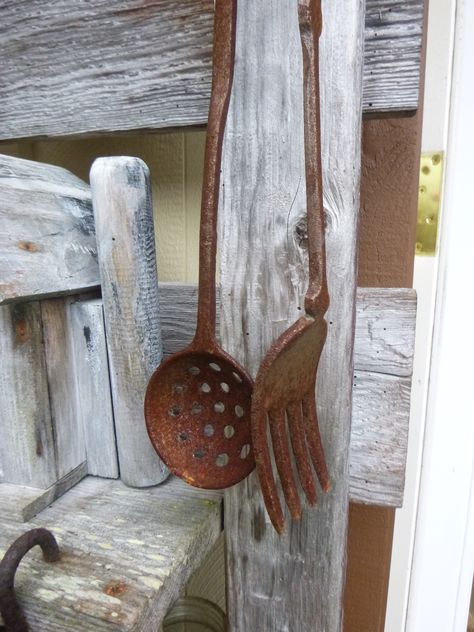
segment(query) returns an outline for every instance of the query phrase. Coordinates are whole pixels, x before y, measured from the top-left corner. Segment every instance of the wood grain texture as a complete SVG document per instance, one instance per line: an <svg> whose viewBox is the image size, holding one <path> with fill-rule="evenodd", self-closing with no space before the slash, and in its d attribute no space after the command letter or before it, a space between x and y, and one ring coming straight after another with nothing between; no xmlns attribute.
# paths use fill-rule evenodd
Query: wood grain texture
<svg viewBox="0 0 474 632"><path fill-rule="evenodd" d="M21 299L29 299L75 292L98 285L99 280L90 191L87 185L64 169L31 161L0 155L0 220L2 227L0 235L0 303Z"/></svg>
<svg viewBox="0 0 474 632"><path fill-rule="evenodd" d="M27 522L74 486L87 475L87 470L86 463L81 463L78 467L71 471L62 478L57 481L50 487L46 489L41 489L6 483L0 483L0 514L5 519L15 522Z"/></svg>
<svg viewBox="0 0 474 632"><path fill-rule="evenodd" d="M83 429L77 414L77 398L74 359L72 344L69 307L72 297L45 300L41 302L41 313L43 324L44 347L48 381L48 388L55 445L56 449L56 464L58 477L60 479L86 461L86 457Z"/></svg>
<svg viewBox="0 0 474 632"><path fill-rule="evenodd" d="M267 520L255 476L225 492L225 506L230 630L313 630L333 632L341 631L349 484L348 465L353 378L352 357L355 311L357 222L359 194L362 82L363 2L323 2L324 23L321 46L323 165L327 234L328 278L331 307L328 313L329 333L318 374L318 405L320 422L333 488L314 509L305 508L300 523L288 523L287 531L279 538ZM224 152L221 220L221 330L223 346L253 373L272 340L298 318L307 282L305 238L305 193L303 165L301 55L297 21L297 2L287 0L268 5L246 1L239 2L237 49L241 51L236 64L233 95Z"/></svg>
<svg viewBox="0 0 474 632"><path fill-rule="evenodd" d="M146 430L143 409L144 395L149 378L160 362L162 355L152 206L148 168L137 158L118 157L97 159L91 170L91 181L107 341L120 472L122 480L128 485L140 487L159 483L168 476L168 471L153 449Z"/></svg>
<svg viewBox="0 0 474 632"><path fill-rule="evenodd" d="M84 4L65 0L21 0L13 3L2 0L0 4L0 59L9 60L1 65L3 82L0 91L0 139L14 139L21 137L63 136L112 131L200 125L206 123L210 90L213 8L213 0L190 0L178 4L172 0L119 0L112 3L102 0ZM366 111L395 111L416 109L418 101L422 18L422 0L368 0L365 39L364 102Z"/></svg>
<svg viewBox="0 0 474 632"><path fill-rule="evenodd" d="M353 502L400 507L403 501L410 403L411 378L360 371L355 368L353 382L353 424L351 430L350 453L350 498Z"/></svg>
<svg viewBox="0 0 474 632"><path fill-rule="evenodd" d="M417 110L419 97L421 53L424 0L366 0L364 62L363 81L364 79L363 106L365 112L382 112L403 110ZM403 108L398 107L403 103Z"/></svg>
<svg viewBox="0 0 474 632"><path fill-rule="evenodd" d="M354 365L359 370L369 371L407 377L412 375L416 313L416 291L411 289L359 288L357 293L356 323L354 349Z"/></svg>
<svg viewBox="0 0 474 632"><path fill-rule="evenodd" d="M87 463L88 474L110 478L117 478L119 474L111 393L103 312L101 299L92 299L72 302L69 307L69 315L72 351L72 361L75 377L76 413L78 426L82 429Z"/></svg>
<svg viewBox="0 0 474 632"><path fill-rule="evenodd" d="M60 561L52 565L44 562L39 551L32 551L18 568L15 585L20 602L24 605L31 629L56 632L110 631L155 632L171 604L181 593L192 572L198 567L218 538L221 528L221 495L189 489L175 478L160 487L147 490L126 489L122 482L88 477L29 523L28 528L40 526L50 529L57 538L62 553ZM0 556L14 539L24 531L26 526L8 522L3 515L0 521Z"/></svg>
<svg viewBox="0 0 474 632"><path fill-rule="evenodd" d="M2 360L2 377L0 381L0 416L1 430L0 453L0 481L46 489L54 484L58 478L54 440L54 431L52 425L43 342L43 333L40 304L36 302L25 304L0 306L0 356Z"/></svg>

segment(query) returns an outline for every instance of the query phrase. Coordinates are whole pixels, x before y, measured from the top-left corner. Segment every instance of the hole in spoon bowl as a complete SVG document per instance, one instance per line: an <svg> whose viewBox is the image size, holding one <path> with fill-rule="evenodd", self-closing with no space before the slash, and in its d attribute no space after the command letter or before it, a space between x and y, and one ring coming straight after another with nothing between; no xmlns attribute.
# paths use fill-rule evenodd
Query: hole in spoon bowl
<svg viewBox="0 0 474 632"><path fill-rule="evenodd" d="M214 426L210 424L206 424L204 428L204 434L206 437L210 437L214 435L215 429L214 431Z"/></svg>
<svg viewBox="0 0 474 632"><path fill-rule="evenodd" d="M216 465L219 467L225 467L229 462L229 457L227 453L221 453L223 454L219 454L216 458Z"/></svg>
<svg viewBox="0 0 474 632"><path fill-rule="evenodd" d="M234 409L235 413L238 418L242 418L244 414L244 410L243 409L240 405L236 405Z"/></svg>
<svg viewBox="0 0 474 632"><path fill-rule="evenodd" d="M249 456L251 449L250 444L244 444L241 449L240 456L241 459L245 459Z"/></svg>
<svg viewBox="0 0 474 632"><path fill-rule="evenodd" d="M227 425L224 429L224 436L228 439L232 438L234 436L235 432L235 428L231 425Z"/></svg>

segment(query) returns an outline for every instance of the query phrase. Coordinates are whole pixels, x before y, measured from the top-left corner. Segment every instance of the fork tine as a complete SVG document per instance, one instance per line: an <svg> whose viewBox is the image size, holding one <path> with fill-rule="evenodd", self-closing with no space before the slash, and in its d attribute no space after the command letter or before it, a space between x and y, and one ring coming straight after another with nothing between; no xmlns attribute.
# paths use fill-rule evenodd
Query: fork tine
<svg viewBox="0 0 474 632"><path fill-rule="evenodd" d="M304 425L309 452L323 492L329 492L331 488L330 480L319 429L315 399L314 394L311 393L304 396L302 405Z"/></svg>
<svg viewBox="0 0 474 632"><path fill-rule="evenodd" d="M316 504L317 498L315 485L313 475L306 445L301 403L291 404L287 407L287 414L292 445L295 456L300 481L309 503L312 505Z"/></svg>
<svg viewBox="0 0 474 632"><path fill-rule="evenodd" d="M272 465L270 455L267 439L266 426L267 416L264 408L253 402L252 409L252 440L254 453L259 481L267 512L274 527L280 535L284 529L284 517L281 506L277 489L273 475Z"/></svg>
<svg viewBox="0 0 474 632"><path fill-rule="evenodd" d="M286 431L285 415L283 410L279 410L268 413L271 434L276 466L279 474L286 502L293 519L300 519L301 515L301 505L293 473L289 443L288 437Z"/></svg>

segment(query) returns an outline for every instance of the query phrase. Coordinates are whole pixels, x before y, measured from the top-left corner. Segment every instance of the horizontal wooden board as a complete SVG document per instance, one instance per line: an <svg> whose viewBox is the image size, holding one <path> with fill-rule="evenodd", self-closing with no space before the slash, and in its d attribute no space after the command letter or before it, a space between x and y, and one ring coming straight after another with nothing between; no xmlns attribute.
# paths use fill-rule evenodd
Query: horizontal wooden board
<svg viewBox="0 0 474 632"><path fill-rule="evenodd" d="M416 292L410 289L359 288L357 292L357 312L354 357L356 379L354 381L351 441L350 480L350 497L352 501L393 506L401 506L403 496L410 403L410 391L414 344L416 309ZM165 356L180 350L191 341L195 326L197 287L189 285L160 284L160 314Z"/></svg>
<svg viewBox="0 0 474 632"><path fill-rule="evenodd" d="M187 0L178 4L173 0L97 0L92 3L77 3L70 0L22 0L14 2L0 0L0 59L9 60L2 65L2 83L0 87L0 140L50 136L48 137L200 125L206 124L210 91L213 0ZM363 99L365 111L415 110L418 104L423 0L367 0L365 43L364 93Z"/></svg>
<svg viewBox="0 0 474 632"><path fill-rule="evenodd" d="M182 592L188 579L217 541L221 528L221 494L191 489L175 478L158 487L144 490L130 489L119 481L88 477L28 524L28 528L43 527L50 529L56 537L62 553L60 560L52 565L44 562L38 548L27 555L16 573L15 587L32 630L46 630L50 632L117 631L154 631L158 629L169 607ZM26 526L6 520L4 514L0 518L0 558L9 545L24 531Z"/></svg>
<svg viewBox="0 0 474 632"><path fill-rule="evenodd" d="M358 370L368 371L408 377L412 374L414 347L415 324L417 303L415 290L400 288L358 288L357 293L355 342L354 349L354 363Z"/></svg>
<svg viewBox="0 0 474 632"><path fill-rule="evenodd" d="M0 234L0 304L17 300L39 298L75 292L97 286L99 282L96 245L90 190L88 185L65 169L36 162L0 155L0 223L2 227Z"/></svg>
<svg viewBox="0 0 474 632"><path fill-rule="evenodd" d="M365 37L363 82L364 80L363 99L364 111L377 113L401 110L417 110L419 98L421 48L423 25L424 0L366 0Z"/></svg>

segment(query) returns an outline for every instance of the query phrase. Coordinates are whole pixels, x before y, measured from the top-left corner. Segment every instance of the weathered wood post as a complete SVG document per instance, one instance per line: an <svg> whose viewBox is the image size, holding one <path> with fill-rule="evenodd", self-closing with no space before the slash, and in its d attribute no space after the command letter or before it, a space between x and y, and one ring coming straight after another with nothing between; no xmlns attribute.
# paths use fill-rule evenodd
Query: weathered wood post
<svg viewBox="0 0 474 632"><path fill-rule="evenodd" d="M226 492L225 502L230 630L240 632L249 630L337 632L341 631L348 501L348 457L352 396L357 221L359 206L360 136L362 101L363 0L324 2L320 60L322 111L324 194L327 222L328 278L331 306L327 316L329 333L318 375L318 413L333 484L332 493L320 498L317 508L305 508L301 522L288 523L287 531L280 538L273 529L265 513L255 475ZM262 3L240 0L239 5L235 78L224 152L222 208L220 214L222 308L220 313L223 346L255 375L260 360L274 338L299 316L306 285L305 204L301 51L297 15L297 0Z"/></svg>
<svg viewBox="0 0 474 632"><path fill-rule="evenodd" d="M120 474L121 479L128 485L142 487L161 483L168 475L168 471L155 452L147 435L143 410L144 394L150 376L160 363L162 354L152 207L148 167L136 157L98 158L91 169L91 183L108 351Z"/></svg>

